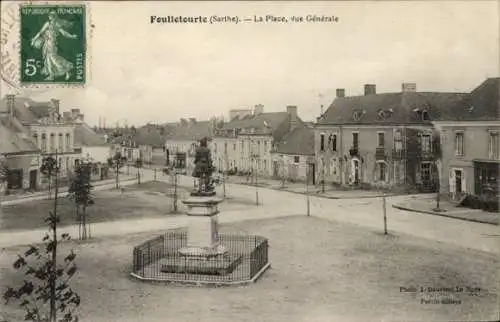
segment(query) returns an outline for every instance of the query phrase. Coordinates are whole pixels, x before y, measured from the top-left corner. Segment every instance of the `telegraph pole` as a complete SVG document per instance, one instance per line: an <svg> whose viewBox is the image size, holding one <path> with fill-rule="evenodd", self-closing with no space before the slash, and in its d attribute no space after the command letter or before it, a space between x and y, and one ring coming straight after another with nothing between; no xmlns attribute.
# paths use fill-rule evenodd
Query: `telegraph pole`
<svg viewBox="0 0 500 322"><path fill-rule="evenodd" d="M307 169L306 174L306 194L307 212L307 216L310 216L310 203L309 186L309 176L308 172L309 172Z"/></svg>
<svg viewBox="0 0 500 322"><path fill-rule="evenodd" d="M382 198L383 204L383 210L384 228L384 235L386 235L388 234L387 229L387 221L386 204L386 194L384 191L383 194Z"/></svg>

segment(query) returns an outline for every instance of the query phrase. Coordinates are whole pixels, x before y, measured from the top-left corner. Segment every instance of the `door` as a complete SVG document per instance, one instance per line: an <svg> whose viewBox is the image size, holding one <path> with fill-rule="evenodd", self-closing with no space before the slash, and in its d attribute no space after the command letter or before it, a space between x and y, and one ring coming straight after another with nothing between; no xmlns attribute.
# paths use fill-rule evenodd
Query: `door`
<svg viewBox="0 0 500 322"><path fill-rule="evenodd" d="M37 170L31 170L29 174L29 189L32 190L36 190L37 186Z"/></svg>
<svg viewBox="0 0 500 322"><path fill-rule="evenodd" d="M315 179L315 164L313 163L309 163L308 166L308 177L307 179L310 184L311 182L313 186L314 185L316 184Z"/></svg>
<svg viewBox="0 0 500 322"><path fill-rule="evenodd" d="M353 160L354 174L354 183L357 184L359 183L359 176L360 178L359 171L359 161L357 160Z"/></svg>
<svg viewBox="0 0 500 322"><path fill-rule="evenodd" d="M461 170L455 170L455 192L457 195L461 193L462 193L463 189L462 184L462 178L463 174Z"/></svg>

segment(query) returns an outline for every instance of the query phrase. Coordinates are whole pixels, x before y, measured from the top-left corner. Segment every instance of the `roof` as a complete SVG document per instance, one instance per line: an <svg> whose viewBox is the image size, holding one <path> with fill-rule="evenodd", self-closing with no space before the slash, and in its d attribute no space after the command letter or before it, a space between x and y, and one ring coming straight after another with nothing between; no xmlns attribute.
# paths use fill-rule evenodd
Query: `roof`
<svg viewBox="0 0 500 322"><path fill-rule="evenodd" d="M446 121L459 121L490 120L500 120L500 99L499 95L500 89L500 78L488 78L456 104L450 109L450 113L448 119L439 119Z"/></svg>
<svg viewBox="0 0 500 322"><path fill-rule="evenodd" d="M275 152L282 154L310 155L315 155L314 144L314 132L312 128L306 127L299 127L288 133L278 142L276 148Z"/></svg>
<svg viewBox="0 0 500 322"><path fill-rule="evenodd" d="M212 137L212 127L213 121L198 121L194 123L184 125L180 125L173 130L170 134L166 135L166 140L199 140L205 137Z"/></svg>
<svg viewBox="0 0 500 322"><path fill-rule="evenodd" d="M427 111L429 117L429 121L449 117L451 107L460 101L466 94L461 93L419 92L400 92L398 93L387 93L358 96L336 98L328 109L318 121L318 124L396 124L423 123L422 117L417 114L418 111Z"/></svg>
<svg viewBox="0 0 500 322"><path fill-rule="evenodd" d="M29 137L26 132L20 129L10 122L12 121L8 117L2 116L0 118L0 137L2 138L0 141L0 154L10 154L26 152L34 152L39 150L34 143Z"/></svg>
<svg viewBox="0 0 500 322"><path fill-rule="evenodd" d="M288 119L288 112L272 112L270 113L263 113L255 115L248 115L241 118L236 118L227 123L223 125L222 130L245 129L254 128L253 134L267 134L271 133L279 127L284 121Z"/></svg>
<svg viewBox="0 0 500 322"><path fill-rule="evenodd" d="M154 125L147 125L140 128L136 129L136 131L133 138L135 142L139 145L149 145L153 147L163 147L165 143L165 140L162 134L161 129Z"/></svg>
<svg viewBox="0 0 500 322"><path fill-rule="evenodd" d="M103 137L94 132L88 125L79 123L81 124L75 124L74 135L75 146L79 147L84 146L93 146L91 147L100 146L104 146L109 145L105 141Z"/></svg>
<svg viewBox="0 0 500 322"><path fill-rule="evenodd" d="M36 123L40 118L45 117L50 115L50 112L53 108L51 101L45 102L35 102L29 98L16 96L15 99L15 109L14 116L22 123ZM7 100L5 96L0 102L0 112L2 111L7 112Z"/></svg>

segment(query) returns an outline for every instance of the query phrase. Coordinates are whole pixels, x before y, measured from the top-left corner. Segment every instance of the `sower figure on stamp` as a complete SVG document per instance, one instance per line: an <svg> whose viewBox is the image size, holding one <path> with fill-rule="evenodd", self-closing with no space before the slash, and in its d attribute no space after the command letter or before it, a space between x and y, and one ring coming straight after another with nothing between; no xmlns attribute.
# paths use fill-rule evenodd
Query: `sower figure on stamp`
<svg viewBox="0 0 500 322"><path fill-rule="evenodd" d="M191 195L196 196L211 196L215 195L215 192L211 178L214 169L213 168L210 149L207 146L208 141L207 138L203 138L200 142L200 146L196 148L195 153L195 158L194 162L195 166L192 176L198 179L199 183L196 191L192 191Z"/></svg>
<svg viewBox="0 0 500 322"><path fill-rule="evenodd" d="M72 23L63 19L59 18L54 10L51 10L48 16L48 20L36 35L32 38L31 45L36 48L42 48L43 63L42 74L46 76L46 80L53 80L57 77L64 76L66 80L69 80L71 71L74 67L73 63L70 62L58 54L58 38L59 34L71 39L76 39L77 36L66 31L65 28L69 28L72 24Z"/></svg>

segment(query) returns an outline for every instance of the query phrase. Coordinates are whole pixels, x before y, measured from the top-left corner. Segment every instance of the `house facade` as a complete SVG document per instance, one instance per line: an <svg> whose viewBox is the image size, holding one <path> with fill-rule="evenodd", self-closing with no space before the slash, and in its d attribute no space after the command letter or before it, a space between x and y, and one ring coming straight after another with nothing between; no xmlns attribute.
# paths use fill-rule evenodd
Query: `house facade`
<svg viewBox="0 0 500 322"><path fill-rule="evenodd" d="M3 164L7 170L6 185L2 187L0 193L4 194L5 190L12 191L36 190L40 183L40 179L39 168L41 155L39 150L31 139L28 132L11 116L0 113L0 120L0 152Z"/></svg>
<svg viewBox="0 0 500 322"><path fill-rule="evenodd" d="M442 149L442 154L440 184L440 192L454 199L458 199L465 194L481 195L488 194L498 195L499 189L500 143L499 137L500 133L499 96L500 78L491 78L486 80L475 89L461 101L454 106L450 118L446 120L438 120L433 123L440 134Z"/></svg>
<svg viewBox="0 0 500 322"><path fill-rule="evenodd" d="M14 118L28 131L30 138L38 149L42 152L40 160L49 155L54 156L57 151L60 168L60 174L62 178L66 177L73 172L76 163L81 157L81 151L74 148L74 131L75 127L73 123L65 121L59 111L59 100L53 99L49 102L35 102L29 99L12 95L7 95L3 101L9 114Z"/></svg>
<svg viewBox="0 0 500 322"><path fill-rule="evenodd" d="M194 168L194 159L196 147L198 146L201 139L206 138L209 140L209 145L211 145L211 141L214 133L214 129L217 123L215 119L207 121L199 121L194 118L188 119L181 119L178 126L168 131L165 135L165 156L167 165L175 165L186 170L187 173L191 173Z"/></svg>
<svg viewBox="0 0 500 322"><path fill-rule="evenodd" d="M220 169L235 170L239 172L252 172L264 177L271 177L273 174L272 151L274 147L287 133L296 128L305 126L301 119L297 116L297 106L288 106L285 112L280 112L264 113L263 105L256 105L253 114L249 114L235 115L233 119L224 125L217 131L212 143L212 153L215 165Z"/></svg>
<svg viewBox="0 0 500 322"><path fill-rule="evenodd" d="M345 97L345 89L337 89L337 97L315 125L315 153L317 169L315 181L347 186L358 186L367 185L382 188L393 188L397 186L416 189L420 191L434 191L437 187L438 176L435 165L440 153L440 143L434 132L431 120L445 115L451 105L460 100L465 95L460 93L433 93L416 91L416 84L404 83L400 93L387 93L377 94L375 84L366 84L364 95Z"/></svg>
<svg viewBox="0 0 500 322"><path fill-rule="evenodd" d="M271 176L275 179L294 181L305 181L307 178L311 184L315 184L315 170L316 172L314 141L314 130L308 127L301 127L293 130L285 135L275 146L271 154L273 175Z"/></svg>

